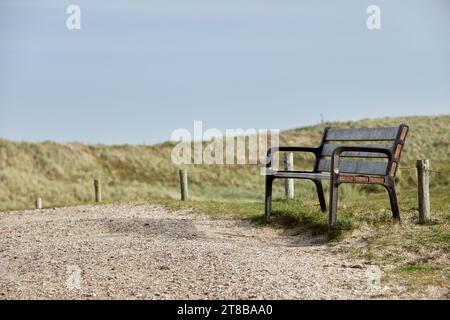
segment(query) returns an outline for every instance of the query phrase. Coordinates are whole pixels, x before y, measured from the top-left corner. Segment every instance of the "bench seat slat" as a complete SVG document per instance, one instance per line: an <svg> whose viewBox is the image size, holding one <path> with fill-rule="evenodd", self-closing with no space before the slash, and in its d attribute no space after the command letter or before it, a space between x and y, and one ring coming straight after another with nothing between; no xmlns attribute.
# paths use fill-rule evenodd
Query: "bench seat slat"
<svg viewBox="0 0 450 320"><path fill-rule="evenodd" d="M271 174L275 177L280 178L290 178L309 179L330 179L330 173L328 172L316 172L294 171L275 171Z"/></svg>
<svg viewBox="0 0 450 320"><path fill-rule="evenodd" d="M374 147L386 149L393 150L393 144L324 144L321 156L331 156L333 152L337 147L344 146L353 146ZM384 158L388 157L383 153L363 152L352 152L349 151L341 153L341 157L354 157L375 158Z"/></svg>
<svg viewBox="0 0 450 320"><path fill-rule="evenodd" d="M386 175L388 162L363 161L354 160L342 160L342 158L339 162L339 172L344 173L362 174L377 175ZM329 172L331 169L331 161L328 159L320 159L318 167L318 171L325 172Z"/></svg>
<svg viewBox="0 0 450 320"><path fill-rule="evenodd" d="M328 129L326 136L326 141L373 141L394 140L396 139L400 127L384 127L382 128L332 128Z"/></svg>

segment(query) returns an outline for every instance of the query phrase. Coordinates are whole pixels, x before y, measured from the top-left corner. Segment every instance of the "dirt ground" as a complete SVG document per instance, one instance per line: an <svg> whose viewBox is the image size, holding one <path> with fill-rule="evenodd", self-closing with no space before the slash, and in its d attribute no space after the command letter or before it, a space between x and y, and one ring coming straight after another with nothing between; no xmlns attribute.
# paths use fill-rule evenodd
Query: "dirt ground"
<svg viewBox="0 0 450 320"><path fill-rule="evenodd" d="M350 261L343 251L327 246L323 238L311 236L308 232L296 229L284 230L257 226L245 221L229 219L213 219L186 211L170 212L159 205L121 205L85 206L52 209L6 212L0 213L0 299L357 299L375 298L394 295L398 288L387 287L377 282L382 272L375 266L367 265L360 261Z"/></svg>

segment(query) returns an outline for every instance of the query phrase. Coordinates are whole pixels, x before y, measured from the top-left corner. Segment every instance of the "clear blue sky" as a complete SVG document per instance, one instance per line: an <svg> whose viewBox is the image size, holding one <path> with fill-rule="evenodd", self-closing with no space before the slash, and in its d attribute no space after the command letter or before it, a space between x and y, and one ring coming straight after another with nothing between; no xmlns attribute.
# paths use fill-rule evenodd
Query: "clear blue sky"
<svg viewBox="0 0 450 320"><path fill-rule="evenodd" d="M450 113L450 0L334 1L264 0L149 0L137 1L49 0L11 1L0 0L0 137L17 140L41 141L46 140L112 143L154 143L168 140L172 131L178 127L192 130L193 120L202 120L207 128L276 128L283 129L318 123L322 112L326 120L349 120L362 118L405 115ZM69 31L66 27L66 7L74 3L81 7L81 31ZM366 27L366 7L374 3L381 7L381 31L369 31Z"/></svg>

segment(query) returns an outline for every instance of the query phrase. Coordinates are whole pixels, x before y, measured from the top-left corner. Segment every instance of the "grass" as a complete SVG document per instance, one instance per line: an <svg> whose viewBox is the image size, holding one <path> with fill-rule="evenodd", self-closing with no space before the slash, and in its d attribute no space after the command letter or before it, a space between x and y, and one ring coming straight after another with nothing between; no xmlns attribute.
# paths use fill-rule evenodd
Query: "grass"
<svg viewBox="0 0 450 320"><path fill-rule="evenodd" d="M407 264L388 271L384 277L383 281L399 283L405 288L404 291L411 292L423 291L431 287L434 288L442 288L448 292L444 293L446 300L450 298L448 291L449 285L449 279L450 273L448 267L435 266L425 262L418 262L414 264Z"/></svg>
<svg viewBox="0 0 450 320"><path fill-rule="evenodd" d="M402 224L392 222L388 198L383 188L370 186L344 185L340 188L338 223L334 229L328 229L328 215L320 212L314 186L310 181L295 181L296 197L294 201L283 200L283 181L275 181L272 225L279 228L290 228L301 224L314 235L326 235L329 244L342 247L349 255L378 265L386 271L385 281L393 281L403 284L412 290L419 290L426 284L436 284L449 288L450 212L449 186L450 182L450 114L441 116L368 119L352 122L328 123L281 132L280 145L316 146L319 142L324 126L351 127L391 126L406 123L411 127L396 180L402 216ZM87 145L79 143L60 144L48 141L40 143L16 142L0 139L0 211L32 208L36 197L42 197L44 207L55 207L91 203L94 199L93 179L101 179L104 202L147 202L158 203L172 209L191 208L196 212L207 213L213 217L246 219L262 225L263 209L263 177L259 173L259 165L193 165L188 167L190 202L179 202L178 167L169 160L173 143L164 143L152 146L138 145ZM416 159L430 159L431 169L442 173L431 173L431 191L432 221L427 225L419 225L417 219L417 180L414 169ZM310 169L312 164L312 156L300 154L295 157L296 169ZM325 183L325 193L329 189Z"/></svg>
<svg viewBox="0 0 450 320"><path fill-rule="evenodd" d="M90 202L93 198L93 180L97 178L101 181L103 188L103 198L119 201L144 201L148 199L177 199L179 195L178 174L180 167L171 163L170 156L174 144L168 142L152 146L140 145L87 145L79 143L61 144L49 141L39 143L17 142L0 139L0 210L32 208L36 197L41 197L45 206L62 206ZM414 168L416 159L430 159L432 170L450 172L450 143L447 135L450 130L450 114L440 116L372 119L350 122L328 123L281 132L280 144L314 146L319 143L324 126L354 127L361 126L369 127L397 125L401 123L409 123L411 131L402 158L398 180L399 190L414 188L415 180ZM190 196L195 200L232 201L260 201L262 194L263 177L259 174L259 165L188 165ZM295 160L296 169L310 169L312 164L311 155L297 154ZM298 186L304 191L302 195L310 199L314 198L314 185L309 182L299 182ZM360 196L360 187L345 187L341 197L350 199ZM449 188L449 173L433 176L432 183ZM274 197L282 197L282 182L276 184Z"/></svg>

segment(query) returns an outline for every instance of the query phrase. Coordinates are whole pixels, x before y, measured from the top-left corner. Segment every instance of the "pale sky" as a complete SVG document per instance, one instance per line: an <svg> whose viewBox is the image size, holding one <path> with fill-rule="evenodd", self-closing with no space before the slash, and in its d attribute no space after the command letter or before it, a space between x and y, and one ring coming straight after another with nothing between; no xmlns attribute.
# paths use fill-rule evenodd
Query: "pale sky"
<svg viewBox="0 0 450 320"><path fill-rule="evenodd" d="M0 0L0 138L34 141L50 140L95 143L154 143L168 140L173 130L180 128L193 129L193 120L202 120L204 128L286 129L319 123L321 112L327 121L406 115L450 113L450 0L399 0L379 1L349 0L340 1L258 0L146 0L138 1L48 0L12 1ZM381 30L371 31L366 28L367 6L375 4L381 8ZM81 30L66 29L67 8L71 3L81 7Z"/></svg>

